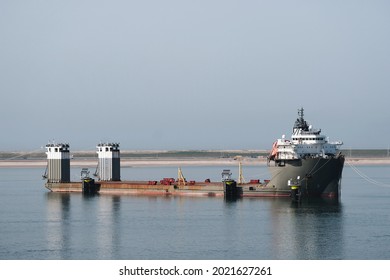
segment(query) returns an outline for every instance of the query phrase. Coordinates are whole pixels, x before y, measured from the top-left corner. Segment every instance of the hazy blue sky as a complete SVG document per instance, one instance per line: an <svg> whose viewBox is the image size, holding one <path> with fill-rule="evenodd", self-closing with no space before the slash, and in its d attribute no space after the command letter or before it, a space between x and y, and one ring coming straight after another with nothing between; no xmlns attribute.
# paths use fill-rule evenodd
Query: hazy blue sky
<svg viewBox="0 0 390 280"><path fill-rule="evenodd" d="M307 120L333 140L342 140L345 148L387 148L390 144L390 1L324 1L199 0L195 1L147 0L138 1L58 0L1 0L0 5L0 36L1 150L36 150L51 140L70 143L72 150L93 149L101 141L121 142L121 149L270 149L273 141L283 134L289 136L299 108L304 107Z"/></svg>

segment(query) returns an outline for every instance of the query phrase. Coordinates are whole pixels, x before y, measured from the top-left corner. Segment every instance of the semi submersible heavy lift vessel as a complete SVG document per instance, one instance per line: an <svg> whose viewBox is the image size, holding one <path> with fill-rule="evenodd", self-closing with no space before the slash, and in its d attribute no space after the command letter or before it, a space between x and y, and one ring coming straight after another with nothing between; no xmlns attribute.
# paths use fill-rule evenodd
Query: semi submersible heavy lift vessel
<svg viewBox="0 0 390 280"><path fill-rule="evenodd" d="M81 181L70 182L70 165L69 144L46 144L46 151L48 163L45 177L47 181L44 187L54 192L73 192L148 195L197 196L224 196L231 195L239 197L288 197L299 198L303 196L312 197L338 198L340 194L340 184L344 162L344 156L338 151L343 142L328 142L327 137L321 134L321 130L315 129L304 120L303 108L298 113L298 118L293 127L292 137L288 140L284 136L276 141L268 158L267 162L272 178L263 182L259 180L252 180L246 184L242 179L241 161L239 164L239 178L237 182L231 178L230 170L223 170L221 182L212 182L208 179L203 182L193 181L186 181L179 167L177 179L165 178L159 181L122 181L120 177L120 152L118 143L101 143L97 145L98 162L96 175L97 179L92 179L86 170L82 171Z"/></svg>

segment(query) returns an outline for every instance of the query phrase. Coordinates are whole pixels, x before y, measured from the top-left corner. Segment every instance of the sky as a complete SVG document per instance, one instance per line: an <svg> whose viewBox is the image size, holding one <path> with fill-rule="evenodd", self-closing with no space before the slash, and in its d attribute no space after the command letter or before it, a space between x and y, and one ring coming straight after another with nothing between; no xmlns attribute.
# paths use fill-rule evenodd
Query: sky
<svg viewBox="0 0 390 280"><path fill-rule="evenodd" d="M344 141L343 148L386 149L390 146L390 1L332 1L193 0L112 0L108 1L94 0L1 0L0 5L0 82L1 108L0 112L1 150L12 151L31 151L40 149L50 142L69 143L71 150L93 150L99 142L119 142L122 150L155 150L270 149L273 142L284 134L289 138L300 107L305 108L305 119L334 141Z"/></svg>

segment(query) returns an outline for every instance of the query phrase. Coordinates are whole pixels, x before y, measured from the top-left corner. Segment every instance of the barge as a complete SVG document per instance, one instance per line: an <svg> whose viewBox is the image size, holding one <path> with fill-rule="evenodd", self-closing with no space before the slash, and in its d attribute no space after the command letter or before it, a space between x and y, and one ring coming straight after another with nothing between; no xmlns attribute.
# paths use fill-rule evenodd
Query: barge
<svg viewBox="0 0 390 280"><path fill-rule="evenodd" d="M183 187L178 187L175 185L168 186L159 184L157 185L149 185L147 181L132 181L110 182L99 182L95 182L96 192L103 194L141 195L190 196L208 196L212 197L217 196L224 196L224 182L200 183L196 183L195 185ZM278 191L273 187L269 187L266 185L253 185L248 183L237 185L239 189L242 188L242 197L290 197L290 191ZM83 192L82 182L69 182L67 183L46 183L45 187L51 191L56 192Z"/></svg>
<svg viewBox="0 0 390 280"><path fill-rule="evenodd" d="M169 183L165 182L147 181L98 181L94 182L95 193L106 194L129 195L144 195L167 196L198 196L221 197L226 196L226 182L231 181L235 182L238 191L236 196L243 197L290 197L290 190L287 189L282 191L262 183L245 183L237 184L234 180L230 179L219 182L190 182L187 184L179 184L177 180ZM83 180L79 182L46 182L45 187L52 192L86 192L83 186L84 182Z"/></svg>
<svg viewBox="0 0 390 280"><path fill-rule="evenodd" d="M222 175L222 180L218 182L213 182L207 179L203 182L191 181L187 181L179 168L177 178L164 178L159 181L135 181L121 180L120 175L120 152L118 143L101 143L97 145L98 163L95 174L96 180L89 177L89 172L85 167L81 172L81 180L76 182L70 182L70 165L69 144L46 144L48 165L44 177L47 181L44 187L53 192L75 192L109 194L127 195L145 195L168 196L203 196L216 197L220 196L231 197L290 197L290 190L286 188L282 190L267 184L266 181L262 183L258 180L252 180L248 183L243 182L240 175L239 181L237 182L231 178L230 170L223 170ZM240 174L242 172L240 163Z"/></svg>

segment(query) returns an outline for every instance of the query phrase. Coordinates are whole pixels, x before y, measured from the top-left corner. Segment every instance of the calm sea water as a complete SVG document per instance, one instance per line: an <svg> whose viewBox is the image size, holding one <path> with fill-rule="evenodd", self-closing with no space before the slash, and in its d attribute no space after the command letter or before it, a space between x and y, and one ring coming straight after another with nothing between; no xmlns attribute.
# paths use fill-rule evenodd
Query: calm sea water
<svg viewBox="0 0 390 280"><path fill-rule="evenodd" d="M343 173L342 196L339 203L306 202L298 206L283 198L246 198L233 202L226 202L223 198L211 197L159 197L103 195L88 197L78 194L61 194L48 192L41 177L44 170L37 168L22 169L6 168L0 169L0 259L76 259L220 259L272 259L279 260L302 259L390 259L390 167L386 166L362 166L358 169L372 179L389 185L385 187L369 183L357 175L350 167L346 166ZM164 177L177 177L177 169L172 167L159 168L121 168L122 179L135 179L158 180ZM190 180L219 179L223 167L182 167L185 176ZM266 179L268 175L265 167L244 167L246 179ZM72 177L77 180L79 169L72 169ZM233 175L237 177L236 171L232 169Z"/></svg>

